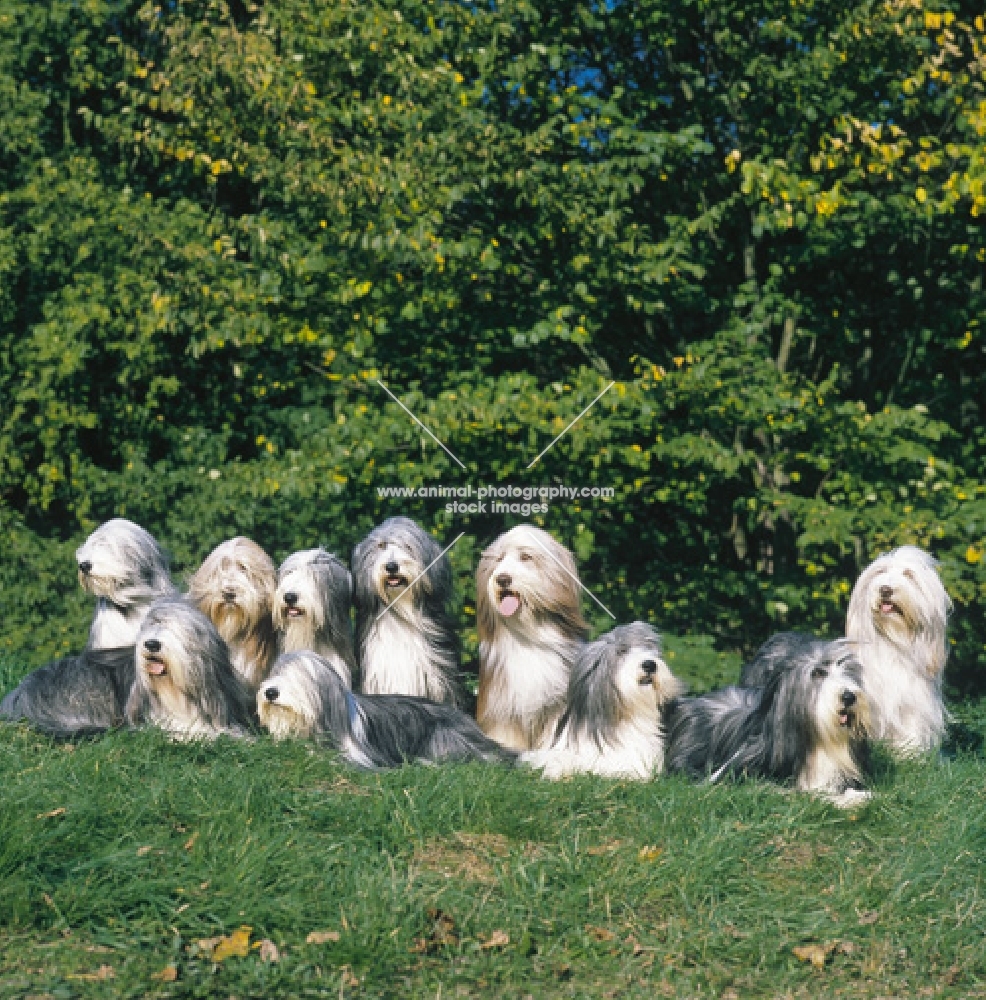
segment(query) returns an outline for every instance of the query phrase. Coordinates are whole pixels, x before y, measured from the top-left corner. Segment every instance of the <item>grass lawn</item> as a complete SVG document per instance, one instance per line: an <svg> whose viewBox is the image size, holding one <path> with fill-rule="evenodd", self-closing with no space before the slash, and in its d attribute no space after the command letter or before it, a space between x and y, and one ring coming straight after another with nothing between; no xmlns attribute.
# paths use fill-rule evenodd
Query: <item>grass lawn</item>
<svg viewBox="0 0 986 1000"><path fill-rule="evenodd" d="M99 740L58 745L19 726L0 725L0 997L724 997L986 997L986 765L975 755L883 767L873 804L851 813L758 783L708 787L667 779L645 784L585 778L553 785L526 772L471 765L365 774L341 767L329 753L267 741L177 745L152 732L120 732ZM972 729L986 730L986 704L962 711Z"/></svg>

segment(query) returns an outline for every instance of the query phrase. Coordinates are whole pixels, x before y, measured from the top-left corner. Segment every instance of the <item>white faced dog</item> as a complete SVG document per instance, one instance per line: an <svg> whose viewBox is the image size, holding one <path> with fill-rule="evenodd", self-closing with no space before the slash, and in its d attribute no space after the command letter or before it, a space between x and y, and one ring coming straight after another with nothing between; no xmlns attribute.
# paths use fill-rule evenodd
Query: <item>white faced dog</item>
<svg viewBox="0 0 986 1000"><path fill-rule="evenodd" d="M939 746L949 717L943 702L942 681L947 655L947 619L952 606L937 571L937 563L927 552L912 546L903 546L877 558L860 576L850 597L845 635L856 642L855 650L863 668L863 684L869 696L873 738L883 740L904 754L924 751Z"/></svg>
<svg viewBox="0 0 986 1000"><path fill-rule="evenodd" d="M357 656L361 672L361 690L368 694L405 694L430 698L435 701L458 704L460 697L458 677L459 653L457 633L447 607L452 591L451 565L438 543L409 517L393 517L378 526L353 550L352 565L355 587Z"/></svg>
<svg viewBox="0 0 986 1000"><path fill-rule="evenodd" d="M132 645L148 608L156 598L173 595L177 592L169 576L169 560L157 541L143 528L129 520L118 518L106 522L96 529L76 551L79 581L83 589L97 598L97 604L89 635L88 648L97 649Z"/></svg>
<svg viewBox="0 0 986 1000"><path fill-rule="evenodd" d="M274 623L277 630L280 653L309 650L317 653L331 663L348 687L352 687L352 675L356 666L354 654L350 613L352 602L352 581L348 569L333 555L321 548L297 551L289 556L279 568L274 604Z"/></svg>
<svg viewBox="0 0 986 1000"><path fill-rule="evenodd" d="M801 634L788 634L782 661L767 670L764 687L730 687L701 697L681 699L670 706L667 715L668 734L666 771L717 780L726 775L760 777L792 782L798 789L813 792L845 807L869 796L862 789L868 761L867 729L869 712L859 664L849 641L824 642Z"/></svg>
<svg viewBox="0 0 986 1000"><path fill-rule="evenodd" d="M274 564L264 550L250 539L240 536L221 543L210 553L190 580L188 596L211 620L229 647L233 668L248 687L254 692L268 672L275 658L276 646L272 612L276 575Z"/></svg>
<svg viewBox="0 0 986 1000"><path fill-rule="evenodd" d="M533 525L522 523L499 537L483 552L477 572L477 622L480 641L480 664L477 719L485 733L500 743L517 750L539 749L552 737L566 703L570 671L589 630L580 612L578 575L573 555L549 534Z"/></svg>
<svg viewBox="0 0 986 1000"><path fill-rule="evenodd" d="M569 679L567 705L549 749L528 751L520 759L541 770L546 778L559 778L579 771L612 777L647 779L662 771L664 763L663 709L682 692L682 686L673 676L662 656L659 634L643 621L618 627L580 649Z"/></svg>
<svg viewBox="0 0 986 1000"><path fill-rule="evenodd" d="M354 695L335 670L323 657L309 651L282 655L257 694L257 711L261 722L275 738L299 737L323 740L341 752L350 763L368 769L387 768L420 761L433 763L456 760L470 760L510 763L515 756L487 738L472 719L454 707L415 697L396 695Z"/></svg>
<svg viewBox="0 0 986 1000"><path fill-rule="evenodd" d="M233 669L226 644L209 618L191 603L180 599L163 599L151 607L137 636L135 679L126 708L127 721L131 726L147 723L160 727L179 739L215 738L220 735L243 736L251 729L251 694Z"/></svg>

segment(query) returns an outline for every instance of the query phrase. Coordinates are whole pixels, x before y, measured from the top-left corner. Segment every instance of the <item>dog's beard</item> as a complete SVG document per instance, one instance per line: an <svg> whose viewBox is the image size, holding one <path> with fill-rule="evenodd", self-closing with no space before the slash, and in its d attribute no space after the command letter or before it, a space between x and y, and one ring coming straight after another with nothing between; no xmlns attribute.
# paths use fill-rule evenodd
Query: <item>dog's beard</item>
<svg viewBox="0 0 986 1000"><path fill-rule="evenodd" d="M311 721L289 707L268 702L258 703L258 714L262 725L264 725L275 739L296 738L307 738L311 736L313 729Z"/></svg>

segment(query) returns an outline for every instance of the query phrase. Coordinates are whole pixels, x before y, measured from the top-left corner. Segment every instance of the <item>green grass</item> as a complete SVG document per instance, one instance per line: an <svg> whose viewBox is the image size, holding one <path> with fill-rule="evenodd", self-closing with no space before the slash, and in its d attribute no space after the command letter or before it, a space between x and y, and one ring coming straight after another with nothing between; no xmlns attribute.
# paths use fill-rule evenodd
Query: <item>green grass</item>
<svg viewBox="0 0 986 1000"><path fill-rule="evenodd" d="M15 725L0 728L0 995L7 997L761 997L986 997L986 785L983 761L974 755L882 767L873 804L851 813L758 783L706 787L668 778L645 784L588 778L553 784L522 771L466 766L361 774L302 744L222 741L214 745L174 745L155 732L121 732L96 741L59 745ZM257 950L216 963L195 944L243 926L277 946L279 961L265 962ZM793 949L813 942L829 952L821 969L797 958ZM970 732L986 729L986 705L960 709ZM307 944L311 931L333 931L339 939ZM153 978L171 965L178 971L174 983Z"/></svg>

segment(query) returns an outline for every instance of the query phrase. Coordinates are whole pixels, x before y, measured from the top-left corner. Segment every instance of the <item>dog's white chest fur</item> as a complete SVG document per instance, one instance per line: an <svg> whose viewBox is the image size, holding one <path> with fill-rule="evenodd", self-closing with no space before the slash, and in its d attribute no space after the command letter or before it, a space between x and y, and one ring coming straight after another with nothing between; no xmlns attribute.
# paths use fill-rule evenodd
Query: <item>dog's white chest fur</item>
<svg viewBox="0 0 986 1000"><path fill-rule="evenodd" d="M131 606L126 613L103 597L99 598L90 630L88 645L90 649L105 649L133 645L145 616L149 604Z"/></svg>
<svg viewBox="0 0 986 1000"><path fill-rule="evenodd" d="M480 723L489 736L514 749L533 749L550 740L565 703L574 648L572 642L555 629L542 627L532 635L503 628L498 630L495 643L480 643L480 657L489 682L484 714Z"/></svg>
<svg viewBox="0 0 986 1000"><path fill-rule="evenodd" d="M367 694L400 694L426 697L439 702L448 697L448 683L436 659L436 652L426 636L424 622L417 623L404 620L395 608L379 618L368 635L362 653L362 691Z"/></svg>
<svg viewBox="0 0 986 1000"><path fill-rule="evenodd" d="M593 773L611 778L649 779L664 769L664 740L657 718L637 717L620 722L607 740L598 745L594 739L573 737L566 727L554 747L525 753L520 756L524 762L541 769L544 777L555 780L576 773Z"/></svg>

